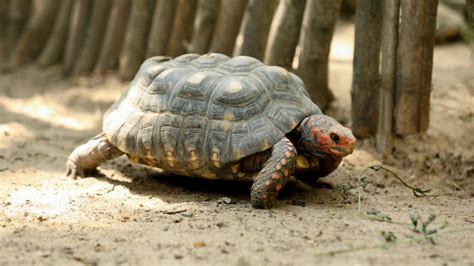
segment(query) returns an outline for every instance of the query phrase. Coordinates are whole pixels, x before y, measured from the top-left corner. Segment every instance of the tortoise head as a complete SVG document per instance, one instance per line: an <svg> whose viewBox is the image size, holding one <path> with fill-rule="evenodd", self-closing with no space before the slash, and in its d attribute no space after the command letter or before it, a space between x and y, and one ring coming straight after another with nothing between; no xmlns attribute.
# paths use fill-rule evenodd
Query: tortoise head
<svg viewBox="0 0 474 266"><path fill-rule="evenodd" d="M341 158L352 153L356 143L356 139L349 128L343 126L333 118L322 114L310 116L304 119L299 126L300 138L297 149L300 151L306 152L318 157L324 157L328 156Z"/></svg>

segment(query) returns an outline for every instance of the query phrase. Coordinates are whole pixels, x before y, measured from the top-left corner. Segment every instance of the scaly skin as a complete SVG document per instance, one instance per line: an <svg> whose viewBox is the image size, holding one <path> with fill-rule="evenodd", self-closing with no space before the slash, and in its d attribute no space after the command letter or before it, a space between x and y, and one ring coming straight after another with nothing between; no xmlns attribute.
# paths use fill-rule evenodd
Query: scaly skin
<svg viewBox="0 0 474 266"><path fill-rule="evenodd" d="M284 137L271 148L271 157L263 164L263 168L255 178L251 190L251 203L254 208L271 208L277 194L284 186L294 171L296 159L296 149L288 138ZM257 158L256 162L261 162ZM258 154L254 156L263 156Z"/></svg>
<svg viewBox="0 0 474 266"><path fill-rule="evenodd" d="M67 162L67 169L66 176L76 179L79 177L85 177L86 173L95 171L97 167L103 162L113 159L120 156L124 154L124 153L111 144L107 139L104 133L101 133L91 139L86 143L77 147L69 156Z"/></svg>

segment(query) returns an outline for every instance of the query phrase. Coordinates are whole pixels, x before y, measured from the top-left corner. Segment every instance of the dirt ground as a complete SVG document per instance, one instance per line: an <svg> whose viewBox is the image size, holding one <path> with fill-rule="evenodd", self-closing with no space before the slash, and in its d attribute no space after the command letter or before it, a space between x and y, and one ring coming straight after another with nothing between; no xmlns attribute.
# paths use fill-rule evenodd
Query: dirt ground
<svg viewBox="0 0 474 266"><path fill-rule="evenodd" d="M105 164L100 168L101 176L75 180L64 177L66 159L72 149L100 131L102 114L128 85L112 75L105 78L84 77L63 80L59 68L38 69L31 66L0 75L0 265L37 264L73 265L78 264L199 265L327 265L349 263L355 265L391 264L474 265L474 61L468 47L460 42L436 47L435 52L430 130L425 134L397 140L394 154L383 162L411 185L423 188L431 188L437 197L415 197L412 191L384 171L366 171L363 181L358 181L364 168L380 160L372 148L372 140L359 142L355 153L347 157L336 171L312 188L293 179L282 192L276 208L269 210L254 210L249 205L249 183L224 182L160 175L159 171L130 163L123 157ZM339 99L331 113L347 123L349 115L353 25L339 25L331 54L331 85ZM425 234L411 230L410 219L416 212L425 223L431 214L437 218L428 226ZM357 196L361 193L360 212ZM431 236L435 245L425 238ZM434 235L431 229L439 229ZM379 223L375 218L386 220Z"/></svg>

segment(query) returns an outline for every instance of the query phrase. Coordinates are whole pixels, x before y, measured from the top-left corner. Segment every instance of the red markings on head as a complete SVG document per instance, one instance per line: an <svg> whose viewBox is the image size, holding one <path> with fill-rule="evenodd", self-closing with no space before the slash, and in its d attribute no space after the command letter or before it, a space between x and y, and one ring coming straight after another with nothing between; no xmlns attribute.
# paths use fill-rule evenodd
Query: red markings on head
<svg viewBox="0 0 474 266"><path fill-rule="evenodd" d="M339 157L343 157L351 153L354 148L356 140L350 129L343 126L332 118L325 115L312 115L303 125L304 129L303 132L308 132L309 137L313 143L310 150L314 149L316 151L310 152L315 154L322 153ZM306 143L307 146L310 143Z"/></svg>

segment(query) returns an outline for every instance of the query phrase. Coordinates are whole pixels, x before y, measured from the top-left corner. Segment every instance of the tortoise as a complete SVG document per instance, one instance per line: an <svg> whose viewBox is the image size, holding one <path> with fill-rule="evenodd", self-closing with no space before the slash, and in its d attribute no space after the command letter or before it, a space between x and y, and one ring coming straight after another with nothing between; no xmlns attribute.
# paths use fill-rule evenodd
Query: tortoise
<svg viewBox="0 0 474 266"><path fill-rule="evenodd" d="M352 153L356 140L350 129L343 126L334 119L323 114L316 104L312 102L301 79L294 74L280 67L265 65L255 58L244 56L230 58L225 55L212 53L207 55L188 54L173 58L159 56L148 59L142 64L127 90L110 108L104 115L103 132L75 149L67 159L67 175L74 178L83 177L87 171L96 169L102 162L126 154L130 160L180 175L213 179L248 180L253 181L251 188L251 205L256 208L271 208L278 193L293 175L306 182L311 182L335 170L344 156Z"/></svg>

